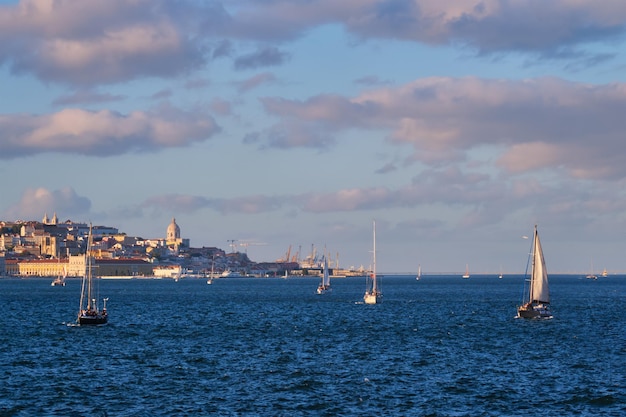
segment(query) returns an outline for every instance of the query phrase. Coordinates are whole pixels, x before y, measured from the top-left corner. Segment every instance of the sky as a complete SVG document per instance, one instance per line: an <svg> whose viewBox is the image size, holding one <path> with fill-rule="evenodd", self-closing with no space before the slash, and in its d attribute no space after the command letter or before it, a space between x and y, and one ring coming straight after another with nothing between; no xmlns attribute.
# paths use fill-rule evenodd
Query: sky
<svg viewBox="0 0 626 417"><path fill-rule="evenodd" d="M533 229L537 223L549 273L626 272L626 3L622 0L344 0L177 0L4 0L0 8L0 220L39 220L56 212L60 219L115 227L132 237L163 238L173 217L193 247L212 246L244 252L254 261L274 261L287 255L326 252L343 267L371 266L375 220L377 271L390 272L463 272L467 264L472 273L524 273Z"/></svg>

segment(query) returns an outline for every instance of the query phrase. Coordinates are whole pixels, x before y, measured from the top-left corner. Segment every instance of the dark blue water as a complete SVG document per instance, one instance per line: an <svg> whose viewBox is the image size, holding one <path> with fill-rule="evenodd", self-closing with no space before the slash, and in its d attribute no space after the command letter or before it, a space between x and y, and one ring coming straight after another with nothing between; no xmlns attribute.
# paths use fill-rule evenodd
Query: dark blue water
<svg viewBox="0 0 626 417"><path fill-rule="evenodd" d="M79 282L71 279L66 287L51 287L49 279L0 279L0 416L298 416L302 415L339 416L518 416L540 413L547 416L625 416L626 408L626 279L610 277L593 281L571 277L550 277L554 320L528 321L513 318L521 297L522 277L479 277L426 277L418 282L412 277L382 277L383 303L376 305L363 305L364 278L333 279L333 294L316 295L317 279L221 279L208 286L204 280L106 280L101 283L101 295L109 297L110 324L100 327L73 327L79 303Z"/></svg>

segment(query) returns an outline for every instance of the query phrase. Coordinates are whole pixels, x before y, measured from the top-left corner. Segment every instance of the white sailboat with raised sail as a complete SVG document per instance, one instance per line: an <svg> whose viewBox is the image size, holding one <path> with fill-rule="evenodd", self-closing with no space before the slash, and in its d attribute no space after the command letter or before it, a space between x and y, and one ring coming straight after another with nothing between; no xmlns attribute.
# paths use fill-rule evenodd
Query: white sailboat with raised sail
<svg viewBox="0 0 626 417"><path fill-rule="evenodd" d="M215 257L213 257L211 265L211 270L208 281L207 282L208 285L212 285L213 281L213 280L215 277L214 264L215 266Z"/></svg>
<svg viewBox="0 0 626 417"><path fill-rule="evenodd" d="M532 258L531 275L528 287L528 296L526 299L526 289L524 296L523 304L517 308L518 317L523 318L553 318L549 308L550 304L550 300L548 282L548 276L543 253L536 225L535 226L534 232L533 247L530 255Z"/></svg>
<svg viewBox="0 0 626 417"><path fill-rule="evenodd" d="M325 294L331 291L329 270L328 267L328 261L326 256L324 256L323 269L322 278L321 276L321 281L317 289L317 294Z"/></svg>
<svg viewBox="0 0 626 417"><path fill-rule="evenodd" d="M421 264L418 264L418 270L417 274L416 279L417 280L419 281L421 278Z"/></svg>
<svg viewBox="0 0 626 417"><path fill-rule="evenodd" d="M366 291L364 295L364 302L367 304L374 304L378 303L382 295L381 291L379 290L376 273L376 225L374 220L373 223L373 262L372 271L370 275L366 281Z"/></svg>
<svg viewBox="0 0 626 417"><path fill-rule="evenodd" d="M85 255L85 259L86 269L83 277L81 289L80 306L77 321L80 325L93 325L106 324L108 320L108 314L106 306L107 298L103 298L103 307L101 311L98 307L97 298L99 297L98 290L94 285L93 262L93 257L91 253L93 242L92 227L90 223L87 247Z"/></svg>
<svg viewBox="0 0 626 417"><path fill-rule="evenodd" d="M468 263L467 265L466 263L466 270L463 276L461 277L465 279L470 278L469 267Z"/></svg>

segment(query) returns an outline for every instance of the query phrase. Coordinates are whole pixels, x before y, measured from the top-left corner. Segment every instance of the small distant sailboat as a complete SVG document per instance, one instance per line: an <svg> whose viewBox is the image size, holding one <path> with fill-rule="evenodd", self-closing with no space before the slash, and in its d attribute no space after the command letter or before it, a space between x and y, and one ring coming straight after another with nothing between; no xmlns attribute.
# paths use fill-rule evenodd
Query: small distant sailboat
<svg viewBox="0 0 626 417"><path fill-rule="evenodd" d="M317 289L317 294L324 294L329 293L332 289L330 285L330 277L328 267L328 261L326 256L324 256L323 273L321 279L321 281Z"/></svg>
<svg viewBox="0 0 626 417"><path fill-rule="evenodd" d="M501 279L503 278L502 267L500 267L500 272L498 278Z"/></svg>
<svg viewBox="0 0 626 417"><path fill-rule="evenodd" d="M66 280L67 272L66 268L63 268L63 273L59 272L58 276L51 282L51 286L65 286L66 284ZM60 259L59 262L60 264Z"/></svg>
<svg viewBox="0 0 626 417"><path fill-rule="evenodd" d="M106 324L108 320L108 314L106 306L107 298L103 298L103 309L99 311L97 303L98 291L94 288L93 265L93 258L91 255L91 251L93 244L92 228L90 224L86 254L85 253L86 269L82 282L80 305L77 321L80 325L93 325Z"/></svg>
<svg viewBox="0 0 626 417"><path fill-rule="evenodd" d="M593 260L591 260L591 272L585 277L588 279L597 280L597 275L594 274L593 269Z"/></svg>
<svg viewBox="0 0 626 417"><path fill-rule="evenodd" d="M467 263L466 265L466 269L465 274L461 277L466 279L469 278L470 278L469 267Z"/></svg>
<svg viewBox="0 0 626 417"><path fill-rule="evenodd" d="M367 304L377 304L382 296L382 294L378 287L376 272L376 226L374 220L373 225L373 262L372 271L366 282L367 287L364 296L364 302Z"/></svg>
<svg viewBox="0 0 626 417"><path fill-rule="evenodd" d="M416 279L418 282L421 278L421 264L418 265L418 270L417 274Z"/></svg>
<svg viewBox="0 0 626 417"><path fill-rule="evenodd" d="M210 273L208 281L207 279L207 284L210 285L213 283L214 276L214 259L211 266L211 271Z"/></svg>
<svg viewBox="0 0 626 417"><path fill-rule="evenodd" d="M605 267L601 275L602 277L606 277L608 276L608 272L606 268Z"/></svg>
<svg viewBox="0 0 626 417"><path fill-rule="evenodd" d="M537 226L535 225L533 244L533 248L530 254L532 258L531 276L528 289L528 298L523 299L523 304L517 308L518 317L523 318L553 318L549 308L550 300L548 282L548 276L544 257L537 230Z"/></svg>

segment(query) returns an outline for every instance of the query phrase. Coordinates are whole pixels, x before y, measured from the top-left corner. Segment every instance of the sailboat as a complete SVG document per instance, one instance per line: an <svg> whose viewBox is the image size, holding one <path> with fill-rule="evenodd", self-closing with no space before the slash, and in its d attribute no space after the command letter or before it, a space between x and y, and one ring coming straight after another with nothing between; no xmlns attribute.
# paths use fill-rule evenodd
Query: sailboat
<svg viewBox="0 0 626 417"><path fill-rule="evenodd" d="M597 280L597 275L594 274L593 269L593 260L591 260L591 272L585 277L588 279Z"/></svg>
<svg viewBox="0 0 626 417"><path fill-rule="evenodd" d="M469 271L469 267L467 263L466 266L466 270L465 274L461 277L466 279L470 277Z"/></svg>
<svg viewBox="0 0 626 417"><path fill-rule="evenodd" d="M330 277L328 267L328 261L326 256L324 256L323 273L321 279L321 281L317 289L317 294L324 294L329 292L332 290L330 286Z"/></svg>
<svg viewBox="0 0 626 417"><path fill-rule="evenodd" d="M373 225L373 262L372 271L366 282L367 286L366 291L364 295L364 302L367 304L377 304L382 296L382 292L378 289L378 285L376 273L376 226L374 220Z"/></svg>
<svg viewBox="0 0 626 417"><path fill-rule="evenodd" d="M207 284L210 285L213 283L214 275L215 277L214 270L214 257L213 260L211 267L211 271L209 277L208 281L207 279Z"/></svg>
<svg viewBox="0 0 626 417"><path fill-rule="evenodd" d="M51 282L51 286L65 286L66 284L65 280L66 278L67 272L65 266L62 273L60 269L59 268L59 272L56 278ZM58 263L60 264L60 259L58 259Z"/></svg>
<svg viewBox="0 0 626 417"><path fill-rule="evenodd" d="M500 272L498 278L501 279L503 278L502 267L500 267Z"/></svg>
<svg viewBox="0 0 626 417"><path fill-rule="evenodd" d="M106 307L107 298L103 298L103 309L99 310L97 302L98 292L94 287L93 266L93 258L91 255L91 251L93 244L92 228L90 223L87 248L85 255L86 269L82 282L81 291L80 306L77 321L80 325L93 325L106 324L108 320L108 315Z"/></svg>
<svg viewBox="0 0 626 417"><path fill-rule="evenodd" d="M606 268L605 267L601 275L602 277L606 277L608 276L608 272Z"/></svg>
<svg viewBox="0 0 626 417"><path fill-rule="evenodd" d="M422 264L418 265L418 270L417 274L416 279L417 280L419 281L421 278L421 265Z"/></svg>
<svg viewBox="0 0 626 417"><path fill-rule="evenodd" d="M533 244L533 248L530 254L532 258L531 276L528 288L528 298L524 295L523 304L517 308L518 317L523 318L553 318L549 308L550 302L548 282L548 277L544 257L537 230L537 226L535 225Z"/></svg>

